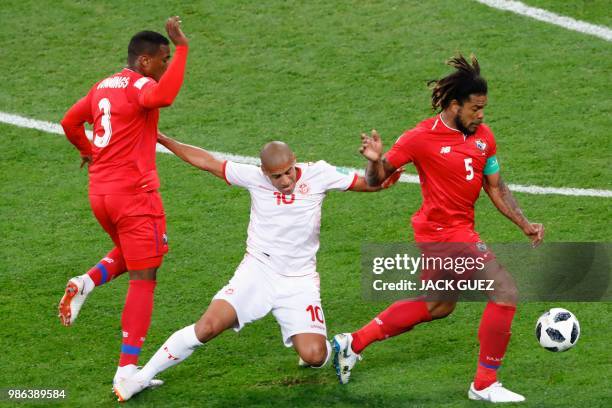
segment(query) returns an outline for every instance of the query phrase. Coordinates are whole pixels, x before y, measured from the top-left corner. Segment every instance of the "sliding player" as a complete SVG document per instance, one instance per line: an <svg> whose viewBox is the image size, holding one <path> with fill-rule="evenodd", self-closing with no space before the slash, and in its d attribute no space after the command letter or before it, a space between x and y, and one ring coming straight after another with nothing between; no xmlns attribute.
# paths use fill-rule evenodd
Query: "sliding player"
<svg viewBox="0 0 612 408"><path fill-rule="evenodd" d="M474 229L474 205L483 187L498 210L518 226L536 247L544 237L544 226L528 221L500 175L496 152L496 142L490 129L482 123L487 102L487 84L474 57L471 66L461 55L448 61L457 71L435 82L432 95L433 110L442 109L439 115L425 120L412 129L404 133L383 157L382 141L374 130L371 137L362 134L361 153L369 160L366 173L367 183L376 187L399 167L414 162L420 177L423 199L423 205L412 218L415 240L422 247L431 247L431 243L468 243L467 247L475 256L484 256L488 261L484 269L484 278L495 279L495 290L483 313L478 334L480 351L476 375L468 393L470 399L497 402L523 402L524 397L506 389L497 380L496 372L501 365L510 337L511 325L516 307L517 289L510 275L495 259ZM340 382L345 385L349 380L351 370L360 357L360 353L370 344L408 331L418 324L446 317L454 310L456 303L451 299L432 301L414 299L395 302L365 326L355 332L336 335L334 339L335 356L334 362Z"/></svg>
<svg viewBox="0 0 612 408"><path fill-rule="evenodd" d="M316 255L319 245L321 207L327 192L332 190L368 192L387 187L399 179L399 172L395 173L383 186L369 187L364 178L344 169L334 167L323 161L307 164L297 163L293 151L283 142L269 142L260 152L261 167L219 160L203 149L183 144L161 134L158 141L185 161L224 180L229 184L248 189L252 200L246 254L229 283L218 292L199 321L172 334L139 373L116 384L114 390L120 401L127 400L145 388L156 374L185 360L198 347L230 328L239 331L244 325L262 318L271 312L279 323L285 347L294 347L300 357L300 365L323 367L329 359L332 349L326 338L326 326L320 298L319 277L316 268Z"/></svg>

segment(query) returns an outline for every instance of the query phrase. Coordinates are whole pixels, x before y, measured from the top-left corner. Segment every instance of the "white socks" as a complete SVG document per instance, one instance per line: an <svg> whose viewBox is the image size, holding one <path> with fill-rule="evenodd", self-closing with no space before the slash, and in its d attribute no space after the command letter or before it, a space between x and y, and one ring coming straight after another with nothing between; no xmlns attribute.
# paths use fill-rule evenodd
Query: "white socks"
<svg viewBox="0 0 612 408"><path fill-rule="evenodd" d="M191 355L195 349L203 344L197 338L195 332L195 323L177 331L170 336L141 370L134 377L135 380L144 382L147 385L156 374L169 368L181 362Z"/></svg>
<svg viewBox="0 0 612 408"><path fill-rule="evenodd" d="M113 380L113 384L114 384L123 379L128 378L134 375L137 371L137 366L133 364L132 364L127 365L122 367L118 367L115 375Z"/></svg>

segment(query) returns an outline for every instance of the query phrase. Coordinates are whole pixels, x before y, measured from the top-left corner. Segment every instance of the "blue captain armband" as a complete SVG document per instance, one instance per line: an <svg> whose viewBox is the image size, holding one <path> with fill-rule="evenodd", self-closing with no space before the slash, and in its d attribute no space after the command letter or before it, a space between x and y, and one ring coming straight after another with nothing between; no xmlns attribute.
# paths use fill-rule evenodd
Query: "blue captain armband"
<svg viewBox="0 0 612 408"><path fill-rule="evenodd" d="M500 168L499 163L495 155L488 158L484 169L483 172L484 175L491 175L496 173L499 172Z"/></svg>

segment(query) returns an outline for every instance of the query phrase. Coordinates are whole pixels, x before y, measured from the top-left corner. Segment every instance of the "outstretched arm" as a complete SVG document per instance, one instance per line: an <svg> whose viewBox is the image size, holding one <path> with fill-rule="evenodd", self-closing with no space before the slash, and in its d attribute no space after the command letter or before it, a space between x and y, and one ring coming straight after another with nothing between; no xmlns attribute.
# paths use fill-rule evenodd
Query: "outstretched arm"
<svg viewBox="0 0 612 408"><path fill-rule="evenodd" d="M149 109L165 107L171 105L178 94L184 79L184 75L188 51L188 40L182 31L180 26L181 22L178 16L174 16L169 18L166 23L166 30L171 40L176 47L175 54L167 70L162 76L158 84L150 86L144 90L140 97L139 103L144 107Z"/></svg>
<svg viewBox="0 0 612 408"><path fill-rule="evenodd" d="M530 223L523 213L518 203L507 186L502 179L500 173L498 172L490 175L485 175L483 181L483 187L493 203L501 213L517 225L532 242L533 247L537 246L543 241L544 235L544 225L537 223Z"/></svg>
<svg viewBox="0 0 612 408"><path fill-rule="evenodd" d="M167 148L184 161L196 167L209 172L215 176L224 179L223 168L224 162L219 160L207 151L201 148L181 143L159 132L158 133L158 142Z"/></svg>
<svg viewBox="0 0 612 408"><path fill-rule="evenodd" d="M360 150L360 152L368 161L365 178L369 186L374 187L378 187L393 174L396 170L383 156L383 148L382 141L376 130L372 130L370 137L365 134L361 135L362 144Z"/></svg>
<svg viewBox="0 0 612 408"><path fill-rule="evenodd" d="M366 178L362 176L358 176L358 178L351 188L348 190L358 192L376 192L385 189L389 188L395 184L399 179L404 168L400 168L393 173L381 184L377 186L371 186L367 183Z"/></svg>

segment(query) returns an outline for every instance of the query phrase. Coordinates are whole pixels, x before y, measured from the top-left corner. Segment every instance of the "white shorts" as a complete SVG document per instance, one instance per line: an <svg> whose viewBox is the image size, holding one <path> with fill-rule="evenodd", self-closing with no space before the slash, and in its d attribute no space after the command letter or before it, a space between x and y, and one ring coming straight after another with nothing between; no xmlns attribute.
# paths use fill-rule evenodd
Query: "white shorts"
<svg viewBox="0 0 612 408"><path fill-rule="evenodd" d="M247 253L228 284L215 295L213 299L222 299L230 303L236 311L238 323L233 329L238 332L247 324L265 317L271 311L280 325L284 344L288 347L292 346L292 336L302 333L316 333L327 337L325 321L320 299L319 276L317 272L302 276L295 277L280 275L268 266Z"/></svg>

